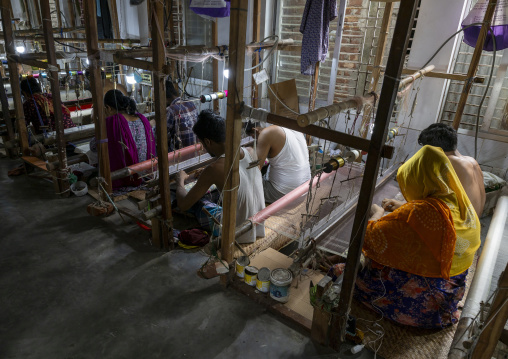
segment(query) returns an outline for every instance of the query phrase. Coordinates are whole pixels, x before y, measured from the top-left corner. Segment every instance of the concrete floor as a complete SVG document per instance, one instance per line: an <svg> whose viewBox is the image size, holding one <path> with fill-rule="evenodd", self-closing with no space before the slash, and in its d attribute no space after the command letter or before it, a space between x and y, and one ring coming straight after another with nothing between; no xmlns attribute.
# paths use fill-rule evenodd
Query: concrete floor
<svg viewBox="0 0 508 359"><path fill-rule="evenodd" d="M117 214L104 219L88 216L86 206L92 200L88 197L61 199L55 197L52 182L28 176L7 177L7 171L20 162L0 158L0 218L4 218L0 242L0 358L240 358L372 358L373 354L366 350L356 355L339 354L312 343L306 334L292 329L262 307L241 295L220 285L218 279L202 280L195 275L196 269L207 259L201 254L177 250L167 253L155 250L150 246L148 233L131 223L125 224ZM495 278L508 262L508 231L506 230ZM489 218L481 223L489 226ZM484 226L482 237L487 233Z"/></svg>
<svg viewBox="0 0 508 359"><path fill-rule="evenodd" d="M337 358L337 354L328 349L315 346L306 335L292 329L249 299L220 285L217 279L203 280L196 277L196 269L207 259L202 254L177 251L164 253L150 247L148 234L133 224L123 224L118 215L105 219L90 217L86 211L86 205L91 202L90 197L59 199L55 197L52 184L43 180L26 176L7 177L7 171L20 162L0 158L0 217L4 219L0 239L0 358L239 358Z"/></svg>

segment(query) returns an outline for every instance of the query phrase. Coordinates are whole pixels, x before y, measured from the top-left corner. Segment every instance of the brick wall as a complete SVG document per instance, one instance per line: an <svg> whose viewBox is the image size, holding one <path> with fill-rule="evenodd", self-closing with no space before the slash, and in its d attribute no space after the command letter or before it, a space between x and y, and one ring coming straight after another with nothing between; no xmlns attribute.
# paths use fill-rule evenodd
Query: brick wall
<svg viewBox="0 0 508 359"><path fill-rule="evenodd" d="M346 7L346 13L344 24L335 91L335 100L341 100L358 94L362 94L367 90L370 79L370 74L367 70L367 65L373 61L376 48L376 39L379 34L379 28L383 12L384 3L374 2L367 0L348 0ZM281 51L279 55L279 59L277 71L277 82L296 78L299 96L308 97L311 77L300 74L300 54ZM302 38L299 28L306 0L283 0L281 18L281 39L292 39L300 45ZM318 99L325 100L327 99L337 20L333 20L330 26L330 42L328 58L321 64L318 82ZM397 16L395 9L393 19Z"/></svg>

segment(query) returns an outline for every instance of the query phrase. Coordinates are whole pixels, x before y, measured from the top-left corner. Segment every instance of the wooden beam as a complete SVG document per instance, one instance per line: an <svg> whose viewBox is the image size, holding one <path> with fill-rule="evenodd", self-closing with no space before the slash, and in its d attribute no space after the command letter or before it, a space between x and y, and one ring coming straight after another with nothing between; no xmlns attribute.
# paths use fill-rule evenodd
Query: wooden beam
<svg viewBox="0 0 508 359"><path fill-rule="evenodd" d="M41 30L37 29L24 29L22 30L15 30L13 34L17 37L16 38L24 36L31 35L43 36L44 34ZM53 29L52 32L55 33L59 34L62 33L84 33L86 28L82 27L67 27L69 28ZM1 34L3 37L3 32L0 32L0 36ZM26 38L24 39L28 39L30 38Z"/></svg>
<svg viewBox="0 0 508 359"><path fill-rule="evenodd" d="M318 82L319 74L319 70L320 62L316 62L314 69L314 73L311 80L310 89L309 103L308 108L308 112L312 112L315 108L315 104L317 95ZM306 139L307 145L311 145L311 136L307 134Z"/></svg>
<svg viewBox="0 0 508 359"><path fill-rule="evenodd" d="M27 15L27 19L29 28L33 28L34 26L32 24L30 13L30 8L29 10L27 0L23 0L23 4Z"/></svg>
<svg viewBox="0 0 508 359"><path fill-rule="evenodd" d="M40 0L33 0L35 10L36 14L37 22L38 20L38 25L36 26L41 26L42 24L41 15L41 11L39 3Z"/></svg>
<svg viewBox="0 0 508 359"><path fill-rule="evenodd" d="M489 0L481 29L477 41L475 48L467 74L467 78L469 79L474 77L477 71L483 50L484 43L489 30L496 7L497 0ZM455 130L458 130L465 106L467 102L468 95L472 86L472 82L466 81L463 88L452 125Z"/></svg>
<svg viewBox="0 0 508 359"><path fill-rule="evenodd" d="M242 124L241 115L241 103L243 99L244 75L245 53L248 5L248 0L231 0L230 29L229 62L229 69L230 73L228 81L228 88L229 94L227 98L226 130L225 157L225 181L223 203L223 212L222 243L221 247L222 255L222 259L230 264L233 259L236 223L236 214L237 196L239 181L239 156L236 154L240 145Z"/></svg>
<svg viewBox="0 0 508 359"><path fill-rule="evenodd" d="M96 19L96 0L88 0L84 2L84 9L85 21L88 25L86 29L87 52L89 61L90 81L90 90L92 95L93 109L93 120L95 124L95 135L97 143L99 158L99 175L104 178L106 183L103 185L108 194L112 193L112 183L111 178L107 137L107 130L104 116L103 93L103 89L99 57L98 33ZM106 200L106 194L102 193L103 199Z"/></svg>
<svg viewBox="0 0 508 359"><path fill-rule="evenodd" d="M62 17L61 13L60 0L54 0L56 9L57 17L58 29L55 29L61 31L63 30L62 25Z"/></svg>
<svg viewBox="0 0 508 359"><path fill-rule="evenodd" d="M67 0L67 3L69 11L70 16L69 23L70 21L70 26L74 27L76 26L75 15L75 10L74 1L72 0Z"/></svg>
<svg viewBox="0 0 508 359"><path fill-rule="evenodd" d="M377 46L376 54L374 60L374 66L371 78L371 83L369 87L369 92L376 92L381 72L381 66L384 55L389 32L392 12L394 7L394 2L386 3L383 14ZM373 108L369 106L365 110L361 125L360 126L359 133L361 137L366 138L368 132L371 112Z"/></svg>
<svg viewBox="0 0 508 359"><path fill-rule="evenodd" d="M176 38L174 30L174 16L173 12L174 6L172 0L166 0L166 7L170 14L169 19L168 30L169 34L170 46L174 46L179 44L179 39ZM170 63L170 69L169 73L171 76L171 78L174 82L177 76L176 65L176 60L172 59ZM216 21L211 25L217 27ZM214 82L215 80L215 72L214 73ZM215 37L213 37L213 38L215 42ZM215 66L213 70L215 71ZM212 32L213 28L212 26Z"/></svg>
<svg viewBox="0 0 508 359"><path fill-rule="evenodd" d="M213 71L213 85L212 83L213 89L212 87L213 92L218 92L219 90L219 62L215 57L212 61ZM213 21L212 24L212 36L213 46L218 46L218 26L217 21ZM219 111L219 100L217 99L213 101L213 105L214 111L218 113Z"/></svg>
<svg viewBox="0 0 508 359"><path fill-rule="evenodd" d="M253 9L253 37L252 41L258 44L261 40L261 0L254 0ZM255 109L260 107L260 86L255 86L254 80L251 75L252 87L251 95L252 99L252 105ZM259 65L259 54L254 51L252 58L252 67ZM252 75L260 71L260 68L256 68L252 70Z"/></svg>
<svg viewBox="0 0 508 359"><path fill-rule="evenodd" d="M467 75L463 74L453 74L433 71L426 74L426 77L446 79L458 81L467 81ZM402 70L402 75L410 75L419 71L419 69L411 69L407 68ZM484 83L485 78L476 76L472 79L474 83ZM367 66L367 71L373 71L374 67L370 65ZM382 74L385 70L382 66L381 70Z"/></svg>
<svg viewBox="0 0 508 359"><path fill-rule="evenodd" d="M310 111L304 114L298 115L297 119L299 126L304 127L335 115L345 110L352 108L361 108L366 105L372 105L374 101L375 97L373 94L368 94L362 97L358 96L353 97L336 103L319 108L313 111Z"/></svg>
<svg viewBox="0 0 508 359"><path fill-rule="evenodd" d="M499 291L496 294L492 303L487 319L478 339L477 343L472 354L472 359L490 359L492 356L503 331L505 325L508 319L508 264L499 279L498 286Z"/></svg>
<svg viewBox="0 0 508 359"><path fill-rule="evenodd" d="M18 64L11 57L16 55L13 35L12 30L12 21L11 14L9 10L10 6L10 0L1 0L1 7L2 25L4 32L5 49L7 57L10 81L11 87L15 110L16 121L20 140L21 150L24 155L29 155L29 149L27 129L23 109L21 98L21 92L19 78Z"/></svg>
<svg viewBox="0 0 508 359"><path fill-rule="evenodd" d="M317 94L319 71L320 62L316 62L314 69L314 73L311 80L310 89L309 103L308 108L308 112L310 112L314 110L315 109L315 105Z"/></svg>
<svg viewBox="0 0 508 359"><path fill-rule="evenodd" d="M109 6L113 28L114 37L116 38L120 38L120 32L118 14L117 4L116 0L109 0Z"/></svg>
<svg viewBox="0 0 508 359"><path fill-rule="evenodd" d="M408 85L412 83L417 79L430 73L434 70L435 66L433 65L429 65L422 69L401 80L399 84L399 91L401 91Z"/></svg>
<svg viewBox="0 0 508 359"><path fill-rule="evenodd" d="M26 54L29 56L26 56L22 54L23 55L15 55L11 57L15 60L15 61L19 63L28 65L42 69L49 70L53 68L58 68L57 72L60 71L60 67L57 63L53 65L48 62L41 61L31 58L30 57L31 54ZM55 58L56 58L56 54L54 53L54 49L53 48L53 53L55 54ZM49 52L47 52L46 55L47 57Z"/></svg>
<svg viewBox="0 0 508 359"><path fill-rule="evenodd" d="M98 43L103 44L125 44L127 47L131 44L141 43L139 39L98 39ZM79 44L83 43L87 43L87 38L72 38L54 37L55 41L66 43L75 43ZM16 36L16 40L29 41L36 41L44 43L44 39L42 34L36 34L38 35L26 36Z"/></svg>
<svg viewBox="0 0 508 359"><path fill-rule="evenodd" d="M52 67L48 71L48 79L51 85L52 98L53 104L57 150L58 164L59 169L55 172L56 178L56 182L58 189L58 194L63 197L70 197L70 183L68 178L69 172L67 165L66 148L66 142L64 136L64 128L60 88L58 73L57 61L53 36L50 5L49 0L41 0L42 27L44 32L48 65Z"/></svg>
<svg viewBox="0 0 508 359"><path fill-rule="evenodd" d="M119 64L149 71L154 71L154 67L153 62L149 61L141 60L130 58L120 57L115 55L113 56L114 62Z"/></svg>
<svg viewBox="0 0 508 359"><path fill-rule="evenodd" d="M344 145L366 152L370 150L370 141L366 139L341 132L314 125L310 125L305 127L302 127L293 119L274 114L268 114L266 122L283 127L308 135ZM395 149L392 146L384 145L381 151L381 156L384 158L392 158Z"/></svg>
<svg viewBox="0 0 508 359"><path fill-rule="evenodd" d="M352 229L352 234L350 242L339 303L332 321L331 338L332 345L336 350L345 340L345 325L350 308L362 249L378 172L381 158L381 151L386 140L390 120L397 95L400 77L404 63L408 43L418 3L418 0L402 0L400 5L387 64L386 74L381 91L374 129L369 146L369 154L366 162L364 175L360 191L363 195L359 197Z"/></svg>
<svg viewBox="0 0 508 359"><path fill-rule="evenodd" d="M166 109L166 100L165 77L162 72L165 64L165 45L163 35L160 31L163 29L164 19L164 6L162 2L158 1L154 1L151 5L151 13L149 13L151 26L152 47L153 53L152 57L154 70L152 77L154 92L156 131L159 178L159 187L162 209L161 238L164 248L169 249L174 247L172 223L171 200L169 182L168 143L167 134Z"/></svg>

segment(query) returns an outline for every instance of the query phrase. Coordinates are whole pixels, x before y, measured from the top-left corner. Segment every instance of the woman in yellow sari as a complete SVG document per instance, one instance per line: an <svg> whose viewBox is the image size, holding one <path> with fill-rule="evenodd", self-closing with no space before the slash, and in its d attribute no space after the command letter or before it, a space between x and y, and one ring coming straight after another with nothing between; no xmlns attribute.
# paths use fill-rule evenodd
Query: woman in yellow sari
<svg viewBox="0 0 508 359"><path fill-rule="evenodd" d="M440 147L425 146L398 170L397 178L401 191L407 201L404 205L391 200L383 200L385 209L394 211L385 216L382 208L374 205L365 238L363 252L367 260L367 265L359 273L356 285L355 298L375 310L382 312L385 317L401 324L424 328L440 328L448 326L456 322L458 318L457 304L463 297L467 271L480 244L480 222L450 162Z"/></svg>

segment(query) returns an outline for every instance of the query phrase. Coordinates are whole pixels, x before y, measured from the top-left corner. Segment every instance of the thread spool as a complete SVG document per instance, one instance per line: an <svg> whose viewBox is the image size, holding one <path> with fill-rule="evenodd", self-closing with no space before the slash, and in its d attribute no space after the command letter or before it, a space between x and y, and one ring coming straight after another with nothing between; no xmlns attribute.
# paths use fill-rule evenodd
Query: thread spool
<svg viewBox="0 0 508 359"><path fill-rule="evenodd" d="M392 139L398 135L399 133L399 128L397 127L390 129L388 133L387 140L388 141Z"/></svg>
<svg viewBox="0 0 508 359"><path fill-rule="evenodd" d="M326 173L330 173L335 170L344 166L346 162L346 161L343 157L339 156L332 158L323 166L323 171Z"/></svg>
<svg viewBox="0 0 508 359"><path fill-rule="evenodd" d="M201 94L200 100L202 103L209 102L213 101L214 100L226 98L228 95L228 90L224 90L223 92L216 92L208 94L202 95Z"/></svg>
<svg viewBox="0 0 508 359"><path fill-rule="evenodd" d="M47 76L47 74L45 73L38 74L36 73L34 74L23 74L20 76L24 79L29 78L27 77L40 78L38 77L42 76L42 78L46 78Z"/></svg>
<svg viewBox="0 0 508 359"><path fill-rule="evenodd" d="M347 162L353 162L357 160L360 156L360 151L356 150L350 150L345 153L345 156L344 156Z"/></svg>

